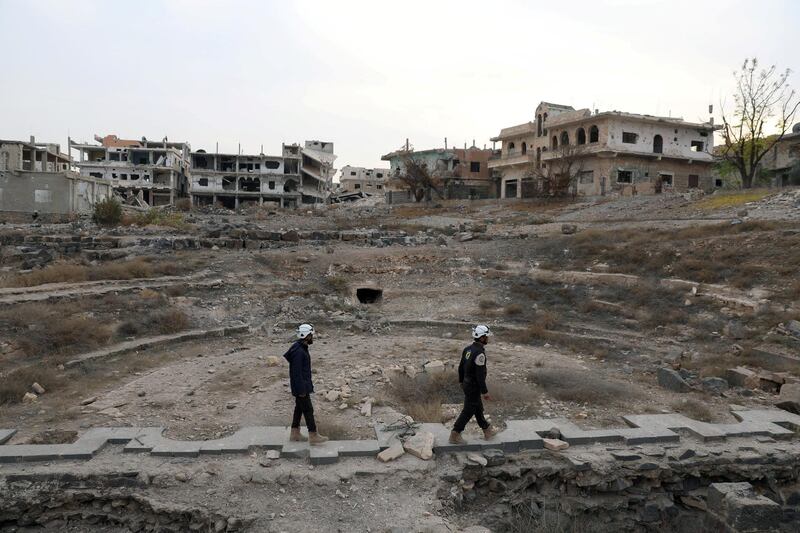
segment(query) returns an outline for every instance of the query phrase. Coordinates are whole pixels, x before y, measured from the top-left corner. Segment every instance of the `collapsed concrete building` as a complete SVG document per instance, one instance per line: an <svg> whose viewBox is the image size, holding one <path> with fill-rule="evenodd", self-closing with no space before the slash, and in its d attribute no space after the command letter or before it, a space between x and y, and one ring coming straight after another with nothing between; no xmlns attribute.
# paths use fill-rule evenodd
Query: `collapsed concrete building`
<svg viewBox="0 0 800 533"><path fill-rule="evenodd" d="M383 196L387 188L390 176L390 169L384 168L373 168L357 167L346 165L342 169L339 183L335 187L331 195L332 202L345 202L373 196Z"/></svg>
<svg viewBox="0 0 800 533"><path fill-rule="evenodd" d="M333 143L307 140L302 148L299 144L283 145L281 156L216 153L208 153L203 150L192 152L190 170L191 174L189 190L193 205L213 205L220 204L232 210L250 204L262 205L266 203L281 207L296 207L301 204L320 203L327 199L334 171L333 164L336 157L333 153Z"/></svg>
<svg viewBox="0 0 800 533"><path fill-rule="evenodd" d="M445 148L440 148L421 150L412 150L407 147L383 155L381 159L390 163L390 172L395 184L391 187L402 194L407 192L401 185L397 185L397 177L405 171L405 161L408 157L424 162L441 183L441 195L443 199L472 199L491 198L496 196L495 180L489 165L493 153L491 149L480 149L473 143L472 147L456 148L447 148L445 139ZM386 194L389 201L397 201L396 194Z"/></svg>
<svg viewBox="0 0 800 533"><path fill-rule="evenodd" d="M178 198L187 195L190 146L187 142L169 142L166 137L161 141L150 141L143 137L139 140L120 139L115 135L107 135L103 137L95 136L95 140L101 144L77 143L69 139L69 151L70 157L76 150L79 156L73 161L82 176L100 179L111 185L115 192L121 196L129 203L133 203L143 207L171 205Z"/></svg>
<svg viewBox="0 0 800 533"><path fill-rule="evenodd" d="M580 195L602 195L614 192L622 194L646 194L694 189L710 190L719 185L713 178L713 132L717 129L712 122L695 123L676 118L645 115L616 111L599 112L586 109L576 110L570 106L541 102L536 109L534 121L502 129L499 135L490 140L503 143L501 150L489 163L490 168L501 174L501 198L531 196L541 190L541 180L551 172L556 172L567 158L576 163L570 167L571 192Z"/></svg>
<svg viewBox="0 0 800 533"><path fill-rule="evenodd" d="M28 142L15 140L0 140L0 211L7 213L32 213L65 215L71 213L89 213L95 202L110 195L110 187L102 181L91 177L83 177L71 170L69 156L61 152L60 145L51 143L38 143L32 135Z"/></svg>

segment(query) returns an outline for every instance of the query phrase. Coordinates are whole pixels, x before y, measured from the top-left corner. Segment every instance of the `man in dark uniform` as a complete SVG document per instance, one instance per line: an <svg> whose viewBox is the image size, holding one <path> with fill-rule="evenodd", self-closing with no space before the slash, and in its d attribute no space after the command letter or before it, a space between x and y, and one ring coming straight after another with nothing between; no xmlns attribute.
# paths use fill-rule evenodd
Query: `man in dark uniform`
<svg viewBox="0 0 800 533"><path fill-rule="evenodd" d="M296 331L298 339L284 355L289 363L290 383L291 392L295 399L295 407L291 426L290 441L303 441L308 440L311 445L322 444L329 439L319 434L316 427L312 402L310 396L314 391L311 370L311 361L308 346L313 344L314 329L311 324L301 324ZM300 430L301 417L305 418L309 436L307 439L301 435Z"/></svg>
<svg viewBox="0 0 800 533"><path fill-rule="evenodd" d="M459 380L465 395L464 407L455 423L449 439L450 444L464 444L465 442L461 435L466 425L473 416L483 431L485 440L489 440L497 433L484 417L482 399L490 400L486 383L487 376L485 346L488 342L488 337L492 335L487 325L478 325L472 331L474 342L463 350L459 368Z"/></svg>

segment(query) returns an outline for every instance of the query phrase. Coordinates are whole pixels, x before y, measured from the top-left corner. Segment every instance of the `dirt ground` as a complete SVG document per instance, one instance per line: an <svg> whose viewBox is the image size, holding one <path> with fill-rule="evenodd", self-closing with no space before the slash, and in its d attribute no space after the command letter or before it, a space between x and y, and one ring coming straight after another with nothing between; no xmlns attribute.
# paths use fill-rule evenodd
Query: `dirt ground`
<svg viewBox="0 0 800 533"><path fill-rule="evenodd" d="M461 400L454 369L474 323L486 323L496 331L487 348L490 394L486 409L495 426L513 419L566 417L585 428L624 426L621 415L677 411L708 422L732 422L729 405L772 406L777 398L770 390L731 387L720 392L702 386L703 377L724 377L725 369L740 365L798 376L798 368L771 367L755 356L758 350L793 355L800 353L800 341L778 332L778 325L799 317L800 206L772 193L754 202L738 204L735 198L707 208L701 199L679 195L609 199L590 203L494 202L370 208L339 206L321 210L247 214L191 212L185 216L189 229L151 228L100 229L87 222L79 229L65 225L0 228L23 233L117 232L127 237L233 231L247 223L269 231L376 229L433 237L428 244L376 246L360 242L304 241L270 249L135 250L134 256L181 265L179 276L222 280L217 286L192 286L185 280L154 288L132 286L102 296L77 294L35 304L5 304L0 311L0 370L5 390L0 408L0 427L19 429L11 443L56 442L86 428L104 426L163 426L170 438L208 439L228 435L244 425L288 425L294 401L288 391L288 369L283 357L298 323L313 322L318 333L311 349L315 388L314 405L323 431L336 438L373 438L373 425L413 411L428 421L452 422ZM62 365L80 353L166 332L146 317L169 308L184 317L169 332L247 323L251 332L228 337L196 339L122 354L72 367ZM369 524L369 501L389 492L411 515L437 514L428 490L415 492L418 476L403 484L402 476L390 484L359 485L358 491L375 492L361 502L362 522L347 522L350 531L384 531L392 524ZM109 328L106 336L63 335L58 341L31 343L44 309L55 333L60 320L80 319L81 332ZM330 504L342 499L309 480L316 507L293 517L322 524L337 517ZM539 271L636 275L635 281L621 285L599 278L563 281L535 274ZM695 390L679 394L658 385L657 370L665 366L683 371ZM2 254L0 286L13 287L26 275L12 253ZM99 264L81 257L62 257L42 268ZM359 303L355 290L366 287L383 291L377 303ZM700 290L662 286L660 280L677 278L702 284ZM35 380L47 390L28 404L21 397ZM444 361L444 375L432 377L423 370L428 361ZM360 413L365 401L375 405L370 418ZM739 306L718 296L724 293L746 302ZM64 282L57 289L79 288L81 282ZM563 224L575 224L575 234L564 234ZM327 391L340 392L333 402L324 398ZM447 523L463 526L456 516L447 516ZM129 256L98 263L130 262ZM98 279L99 287L120 282Z"/></svg>

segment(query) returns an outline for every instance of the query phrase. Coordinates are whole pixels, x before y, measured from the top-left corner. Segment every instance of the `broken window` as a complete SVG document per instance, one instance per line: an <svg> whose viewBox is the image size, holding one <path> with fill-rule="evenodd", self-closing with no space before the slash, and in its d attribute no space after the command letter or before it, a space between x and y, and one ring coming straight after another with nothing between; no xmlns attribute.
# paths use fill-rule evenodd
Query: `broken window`
<svg viewBox="0 0 800 533"><path fill-rule="evenodd" d="M583 171L579 172L578 179L579 177L579 183L584 184L590 184L594 183L594 173L592 169L588 171Z"/></svg>
<svg viewBox="0 0 800 533"><path fill-rule="evenodd" d="M376 177L379 178L383 178L383 173L376 173Z"/></svg>
<svg viewBox="0 0 800 533"><path fill-rule="evenodd" d="M376 186L378 190L381 190L383 186L380 184L379 184Z"/></svg>
<svg viewBox="0 0 800 533"><path fill-rule="evenodd" d="M693 151L698 152L702 152L704 148L704 142L702 141L691 141L690 149Z"/></svg>
<svg viewBox="0 0 800 533"><path fill-rule="evenodd" d="M507 148L509 152L511 152L515 150L515 143L513 142L509 142Z"/></svg>
<svg viewBox="0 0 800 533"><path fill-rule="evenodd" d="M597 126L593 124L590 128L589 135L589 141L590 143L594 143L599 142L599 130Z"/></svg>
<svg viewBox="0 0 800 533"><path fill-rule="evenodd" d="M356 189L360 189L361 187L361 185L357 183L357 184L354 185L355 190Z"/></svg>
<svg viewBox="0 0 800 533"><path fill-rule="evenodd" d="M239 184L239 190L246 192L260 192L260 178L241 178Z"/></svg>
<svg viewBox="0 0 800 533"><path fill-rule="evenodd" d="M356 176L357 172L356 174L356 171L351 171L350 174L352 176Z"/></svg>
<svg viewBox="0 0 800 533"><path fill-rule="evenodd" d="M208 178L200 178L198 181L198 185L204 187L208 186L209 181Z"/></svg>
<svg viewBox="0 0 800 533"><path fill-rule="evenodd" d="M536 119L537 123L537 137L541 137L542 135L542 115L538 114Z"/></svg>
<svg viewBox="0 0 800 533"><path fill-rule="evenodd" d="M470 162L470 172L471 172L475 173L480 172L480 162L478 162L472 161L474 162ZM524 152L524 147L523 149L523 154ZM523 143L523 147L525 146Z"/></svg>
<svg viewBox="0 0 800 533"><path fill-rule="evenodd" d="M284 191L287 192L293 192L297 190L297 182L293 180L289 179L284 184Z"/></svg>
<svg viewBox="0 0 800 533"><path fill-rule="evenodd" d="M102 178L103 177L102 173L98 172L91 172L88 174L92 177L98 178Z"/></svg>
<svg viewBox="0 0 800 533"><path fill-rule="evenodd" d="M569 141L569 137L568 132L565 131L561 133L560 141L562 146L568 146L570 142Z"/></svg>
<svg viewBox="0 0 800 533"><path fill-rule="evenodd" d="M671 174L663 173L659 173L659 178L662 184L666 186L671 187L673 184L673 175Z"/></svg>
<svg viewBox="0 0 800 533"><path fill-rule="evenodd" d="M653 139L653 152L656 153L663 153L663 139L661 135L655 135Z"/></svg>
<svg viewBox="0 0 800 533"><path fill-rule="evenodd" d="M632 183L633 179L633 172L628 170L617 170L617 183Z"/></svg>
<svg viewBox="0 0 800 533"><path fill-rule="evenodd" d="M268 183L268 187L270 190L274 190L275 188L275 181L269 181Z"/></svg>
<svg viewBox="0 0 800 533"><path fill-rule="evenodd" d="M715 178L715 186L716 188L720 188L723 187L723 182L722 178Z"/></svg>
<svg viewBox="0 0 800 533"><path fill-rule="evenodd" d="M579 128L576 132L576 142L579 146L580 145L586 144L586 134L584 128Z"/></svg>
<svg viewBox="0 0 800 533"><path fill-rule="evenodd" d="M222 186L223 190L230 191L234 191L236 188L236 182L235 177L231 176L224 176L222 179Z"/></svg>
<svg viewBox="0 0 800 533"><path fill-rule="evenodd" d="M131 180L138 180L140 178L139 174L131 174L130 177Z"/></svg>
<svg viewBox="0 0 800 533"><path fill-rule="evenodd" d="M120 155L121 154L112 152L112 153L109 154L109 157L111 161L120 161Z"/></svg>
<svg viewBox="0 0 800 533"><path fill-rule="evenodd" d="M558 146L558 138L554 135L551 140L551 148L555 150Z"/></svg>
<svg viewBox="0 0 800 533"><path fill-rule="evenodd" d="M689 175L688 178L688 188L699 188L699 176L697 175Z"/></svg>
<svg viewBox="0 0 800 533"><path fill-rule="evenodd" d="M638 134L631 132L623 132L622 137L622 141L623 143L632 144L636 144L638 139Z"/></svg>
<svg viewBox="0 0 800 533"><path fill-rule="evenodd" d="M265 169L277 169L281 166L279 161L271 160L265 160L264 165Z"/></svg>

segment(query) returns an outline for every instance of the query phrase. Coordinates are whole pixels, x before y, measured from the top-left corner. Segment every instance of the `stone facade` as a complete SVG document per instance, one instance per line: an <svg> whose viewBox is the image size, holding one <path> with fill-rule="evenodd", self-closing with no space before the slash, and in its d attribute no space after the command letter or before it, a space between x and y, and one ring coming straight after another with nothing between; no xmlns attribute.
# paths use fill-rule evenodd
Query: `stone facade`
<svg viewBox="0 0 800 533"><path fill-rule="evenodd" d="M534 121L504 129L492 140L503 143L499 154L489 162L489 167L501 174L501 197L526 197L529 190L535 190L539 177L548 174L548 166L557 166L563 157L572 157L576 162L569 177L571 192L578 195L594 196L612 193L625 194L649 194L673 190L679 192L691 189L711 189L715 185L712 175L713 126L709 123L692 123L676 118L659 117L614 111L598 113L586 109L576 110L571 107L543 102L537 107Z"/></svg>

